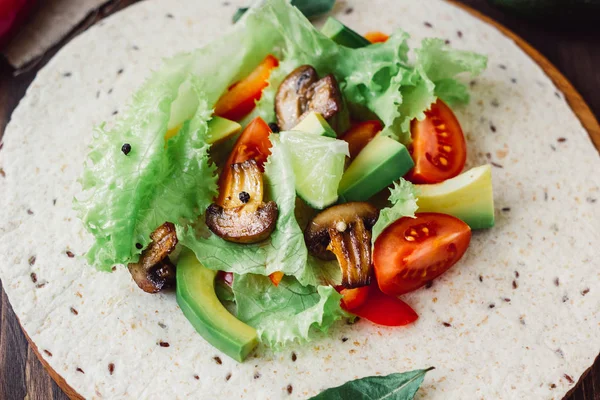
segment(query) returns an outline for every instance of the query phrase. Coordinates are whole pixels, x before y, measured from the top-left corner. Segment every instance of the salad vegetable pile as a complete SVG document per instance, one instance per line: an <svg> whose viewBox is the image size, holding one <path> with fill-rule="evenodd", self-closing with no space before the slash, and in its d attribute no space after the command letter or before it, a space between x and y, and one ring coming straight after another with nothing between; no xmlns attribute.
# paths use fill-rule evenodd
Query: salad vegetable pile
<svg viewBox="0 0 600 400"><path fill-rule="evenodd" d="M490 168L486 165L463 173L467 148L461 127L449 106L469 102L467 87L454 78L461 73L479 74L486 66L485 56L451 49L441 39L425 39L409 61L408 35L400 30L390 36L377 32L362 36L331 17L320 32L297 9L284 0L269 0L247 11L230 33L201 49L169 59L137 92L127 111L112 127L100 126L95 133L75 207L96 242L86 255L90 264L107 271L117 264L126 264L139 288L152 294L173 286L183 313L207 341L240 362L261 342L276 349L292 342L309 340L314 330L326 331L337 320L359 316L380 325L401 326L416 321L417 313L397 296L422 287L456 263L468 248L472 229L489 228L495 223Z"/></svg>

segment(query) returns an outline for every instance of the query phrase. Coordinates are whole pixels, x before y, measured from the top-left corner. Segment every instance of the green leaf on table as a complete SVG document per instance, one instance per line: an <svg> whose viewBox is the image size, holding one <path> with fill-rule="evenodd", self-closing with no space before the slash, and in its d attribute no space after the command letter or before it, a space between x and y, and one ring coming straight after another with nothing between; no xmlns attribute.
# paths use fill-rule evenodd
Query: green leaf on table
<svg viewBox="0 0 600 400"><path fill-rule="evenodd" d="M332 10L336 0L292 0L291 3L296 7L309 19L317 16L322 15ZM246 7L242 7L237 9L233 17L233 23L237 22L246 12L250 8Z"/></svg>
<svg viewBox="0 0 600 400"><path fill-rule="evenodd" d="M349 399L356 400L412 400L420 387L427 372L433 369L433 367L427 369L417 370L401 373L396 373L385 376L372 376L350 381L338 387L328 389L308 400L345 400Z"/></svg>
<svg viewBox="0 0 600 400"><path fill-rule="evenodd" d="M374 243L376 239L386 227L395 221L403 217L410 217L414 218L416 212L418 208L417 203L416 190L413 184L402 178L398 182L394 182L394 186L390 190L390 195L388 199L391 204L391 206L384 208L380 211L379 217L372 230L372 242Z"/></svg>

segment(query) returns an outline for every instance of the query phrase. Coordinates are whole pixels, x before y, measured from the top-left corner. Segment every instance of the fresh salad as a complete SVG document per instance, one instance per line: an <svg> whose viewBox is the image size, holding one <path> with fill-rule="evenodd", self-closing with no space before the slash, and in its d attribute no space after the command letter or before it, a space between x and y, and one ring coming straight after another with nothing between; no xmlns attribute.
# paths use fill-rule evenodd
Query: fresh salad
<svg viewBox="0 0 600 400"><path fill-rule="evenodd" d="M86 256L90 264L107 271L120 264L127 265L134 281L144 292L153 293L175 287L177 301L186 318L209 343L241 363L260 342L277 349L295 341L308 341L315 330L326 331L338 320L360 317L379 325L402 326L416 321L419 315L398 297L428 284L459 261L469 246L472 230L488 228L495 224L490 166L485 165L463 172L468 148L461 127L450 107L469 102L468 88L455 78L459 73L479 74L486 66L485 56L449 48L442 39L425 39L409 58L408 35L400 30L389 36L376 31L363 36L331 17L320 31L286 0L269 0L247 11L230 33L201 49L172 58L146 82L112 128L102 124L95 133L82 181L83 192L75 201L76 211L96 241Z"/></svg>

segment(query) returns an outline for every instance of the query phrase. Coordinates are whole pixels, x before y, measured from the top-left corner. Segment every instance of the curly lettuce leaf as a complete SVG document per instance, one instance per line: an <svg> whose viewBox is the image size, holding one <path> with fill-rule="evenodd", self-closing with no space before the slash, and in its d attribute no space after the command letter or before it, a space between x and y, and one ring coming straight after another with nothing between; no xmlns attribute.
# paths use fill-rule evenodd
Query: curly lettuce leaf
<svg viewBox="0 0 600 400"><path fill-rule="evenodd" d="M150 241L149 233L166 221L192 220L197 214L197 210L208 206L217 189L214 167L208 164L208 146L205 140L210 112L204 100L199 100L195 115L183 125L181 131L166 144L164 138L172 103L177 94L178 83L183 82L184 74L177 73L158 87L147 87L137 94L132 109L139 110L137 114L132 112L111 130L106 130L102 127L97 129L81 181L84 192L75 200L74 205L88 230L94 234L96 241L87 254L88 261L100 269L109 270L114 264L130 262L136 253L141 252L135 247L138 243L144 246ZM124 143L130 144L131 150L126 156L121 149ZM192 82L192 90L199 91L199 87ZM201 93L197 93L199 99L205 98Z"/></svg>
<svg viewBox="0 0 600 400"><path fill-rule="evenodd" d="M150 241L149 236L154 229L166 221L186 225L207 207L216 190L214 168L209 164L206 145L207 123L215 103L232 82L249 74L281 41L264 14L257 8L248 13L247 17L221 38L194 52L180 54L170 59L144 83L134 96L127 110L119 115L114 127L108 129L104 123L95 131L81 181L82 191L74 201L74 207L88 231L94 235L96 241L86 255L89 263L103 270L109 270L113 265L135 262L142 250ZM184 128L165 146L164 136L167 130L180 125ZM120 151L124 143L130 144L132 150L127 156ZM281 2L279 7L290 7Z"/></svg>
<svg viewBox="0 0 600 400"><path fill-rule="evenodd" d="M275 31L283 38L282 52L284 57L279 67L271 74L269 87L265 90L257 108L250 116L260 116L267 121L273 121L275 117L273 109L276 90L285 77L299 65L308 64L314 66L321 76L332 73L337 78L342 92L353 114L363 119L377 117L384 123L383 133L406 144L410 142L409 126L412 118L424 119L424 113L438 96L451 104L468 102L468 94L464 85L455 80L456 75L466 72L476 75L486 67L486 57L471 52L452 50L440 39L425 39L418 50L415 64L411 65L408 60L407 34L400 30L394 33L386 42L355 49L338 45L318 31L296 9L284 6L281 1L267 1L261 12L271 15Z"/></svg>
<svg viewBox="0 0 600 400"><path fill-rule="evenodd" d="M233 288L237 306L237 318L257 329L260 341L273 348L279 349L294 341L305 342L310 340L312 334L317 330L324 332L328 330L333 323L347 315L340 307L341 296L332 286L304 286L292 277L284 277L278 286L273 285L268 277L257 275L234 275Z"/></svg>
<svg viewBox="0 0 600 400"><path fill-rule="evenodd" d="M394 182L394 186L390 190L390 195L388 199L391 204L390 207L383 208L380 212L378 219L372 230L372 242L374 243L377 238L385 228L398 219L404 217L409 217L414 218L418 208L417 204L416 189L413 184L401 178L398 182Z"/></svg>
<svg viewBox="0 0 600 400"><path fill-rule="evenodd" d="M274 272L280 271L287 275L295 276L303 285L316 285L329 281L330 276L336 276L331 267L325 268L314 262L308 262L309 256L304 240L303 232L295 217L296 200L295 179L287 148L280 142L278 135L271 135L272 147L270 156L265 166L265 185L266 197L277 202L279 214L275 229L269 238L263 242L252 244L239 244L228 242L207 230L201 221L199 229L193 230L177 226L177 234L182 244L192 250L203 265L210 269L219 270L241 274L251 274L268 275Z"/></svg>

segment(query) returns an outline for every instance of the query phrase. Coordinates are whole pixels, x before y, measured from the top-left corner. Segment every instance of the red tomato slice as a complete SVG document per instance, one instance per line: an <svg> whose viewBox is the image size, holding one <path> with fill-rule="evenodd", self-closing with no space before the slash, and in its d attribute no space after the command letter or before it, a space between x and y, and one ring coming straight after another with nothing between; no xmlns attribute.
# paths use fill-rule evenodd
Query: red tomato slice
<svg viewBox="0 0 600 400"><path fill-rule="evenodd" d="M379 287L386 294L397 296L415 290L445 272L463 256L470 242L471 236L471 229L466 223L450 215L435 213L418 213L415 218L405 217L396 221L385 229L376 240L373 253L373 260L375 273Z"/></svg>
<svg viewBox="0 0 600 400"><path fill-rule="evenodd" d="M343 286L339 286L335 288L343 297L341 301L341 307L345 310L349 311L354 309L364 304L367 299L369 292L370 286L365 286L357 288L351 289L344 288Z"/></svg>
<svg viewBox="0 0 600 400"><path fill-rule="evenodd" d="M215 114L224 118L237 121L243 118L253 110L256 102L260 99L263 89L268 86L268 79L272 70L278 66L278 60L273 56L269 54L262 62L249 76L238 82L232 85L226 93L222 95L215 105Z"/></svg>
<svg viewBox="0 0 600 400"><path fill-rule="evenodd" d="M368 121L355 123L349 130L344 133L340 139L348 142L349 146L350 158L354 159L358 154L383 128L381 122L376 120Z"/></svg>
<svg viewBox="0 0 600 400"><path fill-rule="evenodd" d="M271 273L269 276L270 279L272 283L276 286L278 286L282 279L284 275L284 273L280 271L276 271L278 272Z"/></svg>
<svg viewBox="0 0 600 400"><path fill-rule="evenodd" d="M460 124L452 111L444 102L438 99L425 114L426 118L422 121L413 120L411 124L412 143L410 150L416 167L407 174L406 179L414 183L427 184L438 183L460 174L466 162L466 142Z"/></svg>
<svg viewBox="0 0 600 400"><path fill-rule="evenodd" d="M381 292L376 282L371 284L367 300L361 305L351 310L353 314L366 319L378 325L391 326L403 326L412 323L418 319L417 313L407 304L396 297L389 296Z"/></svg>
<svg viewBox="0 0 600 400"><path fill-rule="evenodd" d="M385 42L389 39L389 35L386 34L379 31L372 31L367 33L363 36L372 43L380 43Z"/></svg>
<svg viewBox="0 0 600 400"><path fill-rule="evenodd" d="M271 143L268 136L272 133L267 123L259 117L255 117L246 127L236 142L232 151L226 162L225 166L229 166L237 163L241 163L249 160L254 159L261 170L264 170L264 164L270 154ZM226 182L232 177L230 168L224 168L219 180L219 188L227 187ZM225 192L220 190L220 195L218 200L218 204L223 204Z"/></svg>

